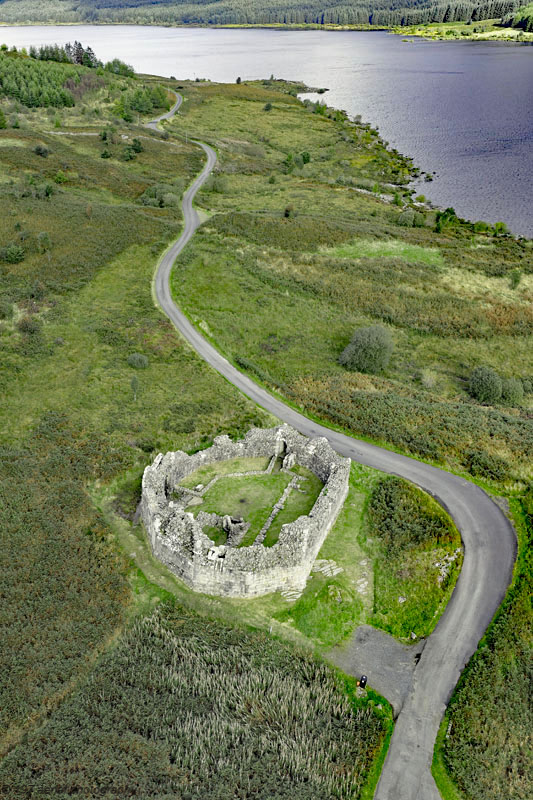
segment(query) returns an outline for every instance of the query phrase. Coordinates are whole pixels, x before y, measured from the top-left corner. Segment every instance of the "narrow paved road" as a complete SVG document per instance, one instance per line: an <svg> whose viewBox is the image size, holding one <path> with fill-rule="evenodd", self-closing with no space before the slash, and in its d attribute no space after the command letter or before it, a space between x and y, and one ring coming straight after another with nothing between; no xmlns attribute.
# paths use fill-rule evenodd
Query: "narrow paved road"
<svg viewBox="0 0 533 800"><path fill-rule="evenodd" d="M513 527L499 507L476 485L440 469L337 432L310 420L269 393L235 368L198 332L176 305L171 296L169 282L172 265L199 226L199 218L192 204L196 193L208 177L216 162L216 155L212 148L201 142L195 142L206 152L207 164L183 197L184 231L161 259L155 276L154 291L160 307L199 355L250 399L307 436L325 436L337 452L358 462L411 481L434 496L450 513L460 530L464 546L464 560L462 570L451 599L437 626L427 642L415 672L411 691L398 718L383 770L374 798L378 800L439 800L439 794L431 774L431 764L435 740L444 711L462 670L472 654L503 598L511 579L516 550L516 539ZM181 97L173 108L179 108ZM150 124L157 127L157 120Z"/></svg>

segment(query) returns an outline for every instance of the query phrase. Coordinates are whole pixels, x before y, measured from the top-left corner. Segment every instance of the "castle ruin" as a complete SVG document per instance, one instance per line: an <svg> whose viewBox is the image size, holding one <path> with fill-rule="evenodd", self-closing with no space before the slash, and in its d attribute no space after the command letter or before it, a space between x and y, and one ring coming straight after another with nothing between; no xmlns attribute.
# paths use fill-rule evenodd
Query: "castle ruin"
<svg viewBox="0 0 533 800"><path fill-rule="evenodd" d="M321 546L336 519L348 492L350 460L335 453L325 438L308 439L286 424L272 429L251 429L242 441L233 442L227 435L218 436L210 448L189 456L181 451L158 455L152 464L145 469L142 484L141 514L150 542L153 554L192 589L206 594L241 598L258 596L277 591L302 591ZM271 547L264 546L263 542L269 525L283 506L288 493L298 487L299 476L294 475L283 495L272 509L269 519L250 546L238 547L250 525L241 518L199 512L195 518L185 507L199 501L207 488L200 485L193 489L184 489L178 485L188 476L206 465L238 458L262 457L269 460L268 472L277 459L282 459L281 470L289 471L296 463L314 473L324 485L309 514L282 525L277 542ZM207 525L221 528L227 535L226 544L217 546L202 530Z"/></svg>

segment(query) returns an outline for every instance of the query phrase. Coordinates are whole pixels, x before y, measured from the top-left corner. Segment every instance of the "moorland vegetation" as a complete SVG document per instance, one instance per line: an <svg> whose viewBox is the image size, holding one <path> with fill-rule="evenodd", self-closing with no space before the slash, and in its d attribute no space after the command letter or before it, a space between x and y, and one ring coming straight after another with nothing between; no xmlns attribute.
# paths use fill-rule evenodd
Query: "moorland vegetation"
<svg viewBox="0 0 533 800"><path fill-rule="evenodd" d="M277 81L260 84L220 87L190 84L183 113L170 127L202 137L216 146L220 157L218 170L198 201L215 214L203 227L173 273L174 291L179 302L195 320L204 322L215 340L234 362L305 410L350 431L486 479L511 482L529 479L533 446L531 378L533 255L530 242L507 234L504 227L460 220L451 208L441 212L414 198L406 183L416 171L411 163L386 147L376 130L318 102L302 104L288 93L275 95ZM371 366L353 361L354 337L386 337L380 351L384 357ZM475 380L481 374L498 374L496 395L481 394ZM246 108L246 128L239 122Z"/></svg>
<svg viewBox="0 0 533 800"><path fill-rule="evenodd" d="M414 203L406 182L413 169L381 141L377 132L315 102L303 106L290 99L291 86L266 80L261 84L220 87L187 85L185 111L170 127L191 132L218 147L219 169L199 200L212 213L174 271L173 285L177 301L239 367L309 412L349 430L469 473L496 492L509 494L518 525L528 503L533 434L531 422L531 242L511 236L503 226L460 220L452 209L437 211L418 198ZM533 648L529 595L531 567L523 534L514 588L456 692L438 755L453 780L457 797L507 797L509 781L524 798L531 790L526 731L529 705L526 675ZM379 525L370 537L388 556L378 560L374 575L373 623L402 636L401 624L381 616L395 607L416 556L418 511L413 508L408 490L392 481L373 491L374 479L370 479L368 524ZM345 599L349 589L337 575L337 587L321 592L317 582L313 606L307 593L280 617L308 632L315 628L325 640L352 626L355 606ZM377 375L352 371L337 362L355 330L375 325L386 327L395 345L388 367ZM392 496L390 523L395 529L407 519L410 529L401 553L389 552L388 524L380 517ZM434 528L437 542L451 535L444 517ZM381 570L390 568L389 579L380 589ZM277 99L269 93L277 88L290 93ZM337 605L334 625L327 607ZM487 747L494 756L485 770ZM485 391L488 385L497 387L489 398Z"/></svg>
<svg viewBox="0 0 533 800"><path fill-rule="evenodd" d="M297 86L276 81L250 86L179 85L186 99L183 118L159 134L140 127L142 109L125 116L122 96L161 94L160 82L79 66L99 82L84 82L71 107L29 106L3 92L0 103L6 127L0 131L0 179L2 416L3 607L8 609L2 672L10 678L2 687L1 789L14 798L50 790L52 775L66 797L103 787L157 797L180 790L204 797L208 775L179 730L184 718L208 764L245 796L276 773L276 759L288 768L287 796L345 796L362 791L390 724L384 702L371 694L357 701L350 686L322 665L266 636L208 620L237 620L305 645L328 648L366 618L402 637L414 629L427 634L445 605L458 567L439 585L434 553L456 552L456 533L440 520L440 509L402 483L383 489L377 472L354 464L348 501L320 556L325 559L345 558L343 574L314 574L309 589L292 605L274 596L245 607L193 596L151 559L141 530L131 527L143 469L157 451L205 448L221 430L234 436L271 421L197 358L153 306L149 290L155 259L180 228L179 197L201 165L200 153L181 135L194 133L217 144L222 166L203 194L202 205L219 213L207 221L176 271L175 292L187 294L181 302L230 355L239 329L248 349L235 352L235 362L294 400L290 374L324 383L330 402L337 386L340 403L362 391L383 439L383 407L391 424L406 400L412 404L396 431L415 413L426 420L425 441L435 441L439 407L456 438L454 451L447 440L438 457L456 465L466 441L472 446L468 464L503 491L508 474L524 483L529 431L527 393L516 408L486 407L469 397L468 378L481 361L505 378L515 377L527 392L530 246L489 225L473 225L412 202L407 182L414 169L410 161L385 146L374 129L316 102L303 107L294 96ZM453 714L477 714L484 703L487 732L498 719L504 751L485 783L502 787L508 763L519 763L521 789L528 786L511 727L526 703L523 682L508 696L503 722L474 677L468 672ZM357 328L375 323L388 328L396 347L381 376L348 371L337 359ZM482 668L507 670L519 635L524 660L530 645L523 605L527 587L520 572L501 620L500 634ZM302 755L299 723L269 717L263 705L265 652L281 698L289 696L305 711L306 746L323 769L320 775ZM435 516L430 540L407 528L397 561L382 558L398 496L413 522ZM468 766L468 728L456 725L456 750L446 762L467 796L478 766ZM227 732L245 743L239 772L221 750ZM431 321L450 286L459 312L447 334L445 314ZM353 590L366 558L379 560L366 597ZM223 338L212 298L216 287L229 334ZM5 51L2 57L30 61L38 69L56 64ZM387 440L417 454L419 443L392 436ZM323 731L309 692L328 710ZM345 426L372 435L367 416ZM179 686L196 678L198 691L192 700ZM218 691L226 670L232 677L232 695ZM197 293L205 281L208 305L199 312ZM471 432L464 428L463 407L475 415ZM376 310L385 297L391 311L385 319ZM282 731L283 754L276 750L274 731ZM520 362L520 374L508 374L508 362ZM483 334L459 335L466 323ZM171 654L178 645L184 660L179 666ZM192 610L185 612L160 585ZM350 767L330 770L334 758ZM330 272L332 290L320 286ZM386 293L370 305L378 286ZM239 675L241 658L250 667ZM344 269L349 278L335 286ZM363 294L363 311L354 303Z"/></svg>
<svg viewBox="0 0 533 800"><path fill-rule="evenodd" d="M168 600L159 609L136 620L100 662L83 687L73 693L49 721L44 738L40 731L31 734L24 746L12 752L0 766L0 788L13 799L52 795L59 800L76 796L150 798L157 800L174 797L202 800L207 796L221 800L230 796L263 800L342 800L360 796L365 777L388 729L385 717L354 700L354 681L345 681L324 663L273 638L204 619L199 627L197 616Z"/></svg>
<svg viewBox="0 0 533 800"><path fill-rule="evenodd" d="M159 82L79 65L73 106L24 105L21 98L1 93L0 102L5 125L0 132L0 357L2 362L1 459L2 590L1 698L0 795L16 798L54 793L56 797L118 795L162 797L179 790L196 797L214 796L213 769L218 770L220 792L229 784L244 795L275 781L284 797L347 797L361 791L391 723L386 703L372 696L356 698L352 686L322 663L283 647L271 637L246 633L245 624L283 629L265 609L263 615L193 597L146 560L141 562L154 584L137 568L137 557L144 557L146 540L130 523L139 498L141 473L157 451L204 448L222 431L239 438L252 426L273 422L196 357L154 307L149 288L155 261L181 227L180 196L202 164L197 147L141 127L143 111L133 110L132 121L125 120L121 97L160 95ZM63 86L56 62L4 51L0 57L29 65L29 76L48 74L54 86ZM154 605L173 598L155 584L167 585L192 611L169 607L153 616ZM278 706L284 722L263 702L266 683L290 703ZM196 694L175 689L203 675ZM185 657L178 672L172 659L177 640ZM232 630L208 619L222 617L242 625ZM236 767L234 745L241 743L240 767ZM234 673L232 695L222 689ZM308 739L317 742L311 765ZM272 766L283 764L283 782ZM268 650L272 656L268 669L262 663Z"/></svg>

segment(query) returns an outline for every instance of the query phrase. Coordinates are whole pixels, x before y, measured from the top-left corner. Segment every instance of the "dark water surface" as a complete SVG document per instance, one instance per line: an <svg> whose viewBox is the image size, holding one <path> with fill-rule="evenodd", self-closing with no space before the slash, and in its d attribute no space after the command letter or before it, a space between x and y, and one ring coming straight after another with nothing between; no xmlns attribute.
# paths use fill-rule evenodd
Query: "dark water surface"
<svg viewBox="0 0 533 800"><path fill-rule="evenodd" d="M442 42L416 40L406 41L384 32L347 32L191 29L131 26L53 26L45 27L1 27L0 42L18 46L53 42L64 43L76 38L93 48L101 59L120 58L133 65L136 70L181 78L203 77L219 81L234 81L237 76L250 79L271 76L302 80L310 85L328 87L327 102L378 126L383 137L402 152L413 157L422 170L438 173L432 183L423 183L419 191L440 206L453 206L462 217L506 222L515 233L533 237L533 46L503 43L458 41Z"/></svg>

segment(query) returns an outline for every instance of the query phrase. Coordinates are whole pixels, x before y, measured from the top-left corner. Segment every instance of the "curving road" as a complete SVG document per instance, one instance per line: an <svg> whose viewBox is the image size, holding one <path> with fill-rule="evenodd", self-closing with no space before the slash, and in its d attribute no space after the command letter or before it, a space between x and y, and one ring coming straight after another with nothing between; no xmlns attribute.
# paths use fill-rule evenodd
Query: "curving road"
<svg viewBox="0 0 533 800"><path fill-rule="evenodd" d="M162 310L199 355L231 383L256 403L307 436L325 436L337 452L358 462L411 481L434 496L447 510L456 522L464 544L463 567L450 601L436 628L428 639L415 672L410 693L399 715L374 800L441 800L431 773L431 765L435 740L444 711L462 670L472 654L503 598L511 579L516 550L516 539L513 527L499 507L476 485L440 469L337 432L310 420L269 393L235 368L196 330L172 299L169 282L172 265L201 223L192 205L195 194L207 179L217 160L212 148L201 142L194 142L206 152L207 160L204 168L183 197L184 230L180 237L163 256L158 266L154 281L155 296ZM180 107L180 96L171 111L148 124L155 129L160 119L170 117Z"/></svg>

